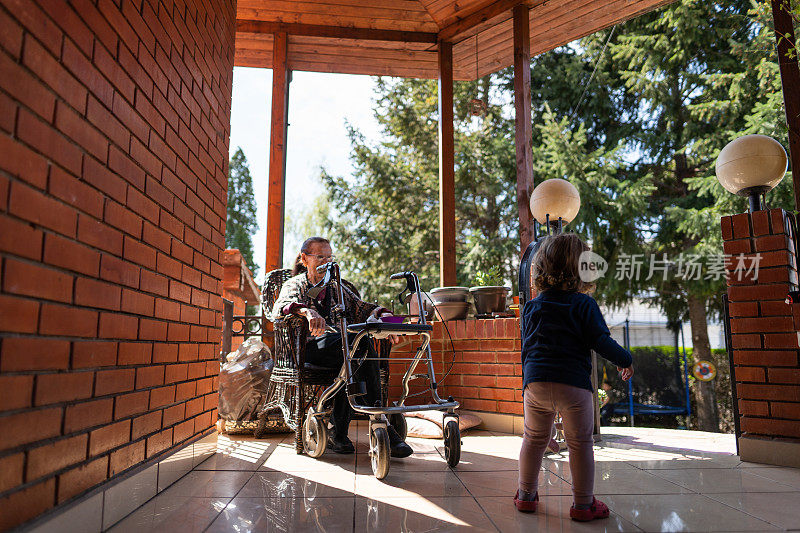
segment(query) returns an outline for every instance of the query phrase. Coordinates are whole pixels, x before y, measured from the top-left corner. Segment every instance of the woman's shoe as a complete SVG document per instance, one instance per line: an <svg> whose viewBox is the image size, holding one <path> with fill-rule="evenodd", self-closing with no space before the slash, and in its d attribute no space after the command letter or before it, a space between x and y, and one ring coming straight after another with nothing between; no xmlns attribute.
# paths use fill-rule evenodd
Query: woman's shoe
<svg viewBox="0 0 800 533"><path fill-rule="evenodd" d="M413 453L413 449L405 442L391 425L387 426L390 445L390 455L394 458L404 458L409 456Z"/></svg>
<svg viewBox="0 0 800 533"><path fill-rule="evenodd" d="M589 509L577 509L574 504L572 506L570 510L570 518L577 521L590 521L594 519L607 518L610 514L609 508L602 502L593 497L593 501Z"/></svg>
<svg viewBox="0 0 800 533"><path fill-rule="evenodd" d="M519 500L519 489L514 498L514 504L519 512L534 512L536 511L539 499L538 494L538 490L533 500Z"/></svg>
<svg viewBox="0 0 800 533"><path fill-rule="evenodd" d="M354 445L347 435L339 435L331 434L328 439L327 448L338 454L353 454L355 451Z"/></svg>

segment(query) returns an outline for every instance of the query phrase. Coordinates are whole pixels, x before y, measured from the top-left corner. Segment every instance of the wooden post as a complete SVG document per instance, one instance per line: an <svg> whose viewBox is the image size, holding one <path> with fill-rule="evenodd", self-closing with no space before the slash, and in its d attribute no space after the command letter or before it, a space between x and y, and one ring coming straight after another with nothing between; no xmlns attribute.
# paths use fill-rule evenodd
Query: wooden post
<svg viewBox="0 0 800 533"><path fill-rule="evenodd" d="M533 187L531 141L532 143L530 68L530 42L529 9L525 4L515 6L513 12L514 91L515 109L515 134L517 177L517 196L521 253L525 250L534 237L532 218L529 205L529 200Z"/></svg>
<svg viewBox="0 0 800 533"><path fill-rule="evenodd" d="M266 272L283 267L284 214L285 190L285 174L288 104L290 73L287 62L287 51L288 39L286 33L275 33L274 37L273 52L273 70L270 144L267 229Z"/></svg>
<svg viewBox="0 0 800 533"><path fill-rule="evenodd" d="M221 345L220 359L223 363L227 361L226 357L232 350L232 341L233 305L233 301L223 297L223 331Z"/></svg>
<svg viewBox="0 0 800 533"><path fill-rule="evenodd" d="M795 203L795 210L800 209L800 72L796 55L789 57L788 52L791 49L797 50L792 18L787 9L788 0L772 0L772 9L777 45L777 50L787 125L789 132L789 157L791 165Z"/></svg>
<svg viewBox="0 0 800 533"><path fill-rule="evenodd" d="M440 232L440 286L456 286L455 221L454 149L454 136L453 79L453 70L452 43L440 41L438 48L438 62L439 80L438 91L439 113L439 178L440 188L439 192L440 206L439 228Z"/></svg>
<svg viewBox="0 0 800 533"><path fill-rule="evenodd" d="M601 422L600 405L598 399L599 392L598 391L599 388L597 372L598 364L597 354L593 349L591 352L591 381L593 392L592 396L594 405L594 423L593 438L594 442L598 442L602 440L601 431Z"/></svg>

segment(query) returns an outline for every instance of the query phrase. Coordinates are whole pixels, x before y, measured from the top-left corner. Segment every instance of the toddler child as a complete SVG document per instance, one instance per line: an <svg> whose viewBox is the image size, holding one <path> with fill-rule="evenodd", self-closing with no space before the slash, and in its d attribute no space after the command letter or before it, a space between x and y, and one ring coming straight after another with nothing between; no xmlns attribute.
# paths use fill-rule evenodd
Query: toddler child
<svg viewBox="0 0 800 533"><path fill-rule="evenodd" d="M594 410L591 380L591 349L616 364L623 380L628 380L633 375L632 356L612 339L597 303L588 293L594 289L594 285L582 281L579 275L579 256L590 248L575 234L561 234L545 239L533 257L532 282L539 295L526 303L523 310L522 353L523 376L524 430L519 462L519 488L513 502L519 511L535 512L538 500L538 477L544 452L550 440L555 413L560 411L568 451L574 501L569 515L573 520L586 521L610 516L608 506L594 498L593 488L594 476L593 443Z"/></svg>

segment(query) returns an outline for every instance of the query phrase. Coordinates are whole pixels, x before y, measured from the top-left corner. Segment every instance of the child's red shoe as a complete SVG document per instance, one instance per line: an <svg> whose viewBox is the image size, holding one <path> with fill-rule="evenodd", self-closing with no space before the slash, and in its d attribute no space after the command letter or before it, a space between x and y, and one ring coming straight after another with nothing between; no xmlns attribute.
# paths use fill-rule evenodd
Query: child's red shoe
<svg viewBox="0 0 800 533"><path fill-rule="evenodd" d="M610 514L609 508L601 501L594 498L590 508L588 509L577 509L573 503L573 505L570 510L570 518L577 521L590 521L594 519L607 518Z"/></svg>
<svg viewBox="0 0 800 533"><path fill-rule="evenodd" d="M519 512L535 512L539 501L538 492L536 494L533 500L519 500L519 489L514 498L514 503Z"/></svg>

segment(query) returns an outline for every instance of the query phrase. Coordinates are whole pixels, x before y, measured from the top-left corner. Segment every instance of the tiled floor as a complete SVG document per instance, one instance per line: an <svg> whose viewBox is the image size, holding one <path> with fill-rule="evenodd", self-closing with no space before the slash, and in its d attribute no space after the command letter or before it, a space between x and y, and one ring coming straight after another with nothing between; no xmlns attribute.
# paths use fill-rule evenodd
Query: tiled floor
<svg viewBox="0 0 800 533"><path fill-rule="evenodd" d="M555 531L767 531L800 528L800 470L743 463L736 457L733 436L694 432L632 428L603 428L604 439L596 448L596 493L612 510L611 518L584 524L572 522L567 515L571 504L570 473L567 456L548 456L540 480L540 509L535 515L516 512L510 499L516 488L520 437L477 430L464 435L462 462L454 471L446 467L440 441L408 439L416 453L405 460L393 460L388 477L381 482L372 477L366 443L366 423L358 422L350 428L358 449L355 455L344 456L327 453L317 460L295 454L292 436L281 435L259 441L248 437L219 437L216 454L119 523L112 531L224 532L297 531L447 531L467 529L510 532Z"/></svg>

